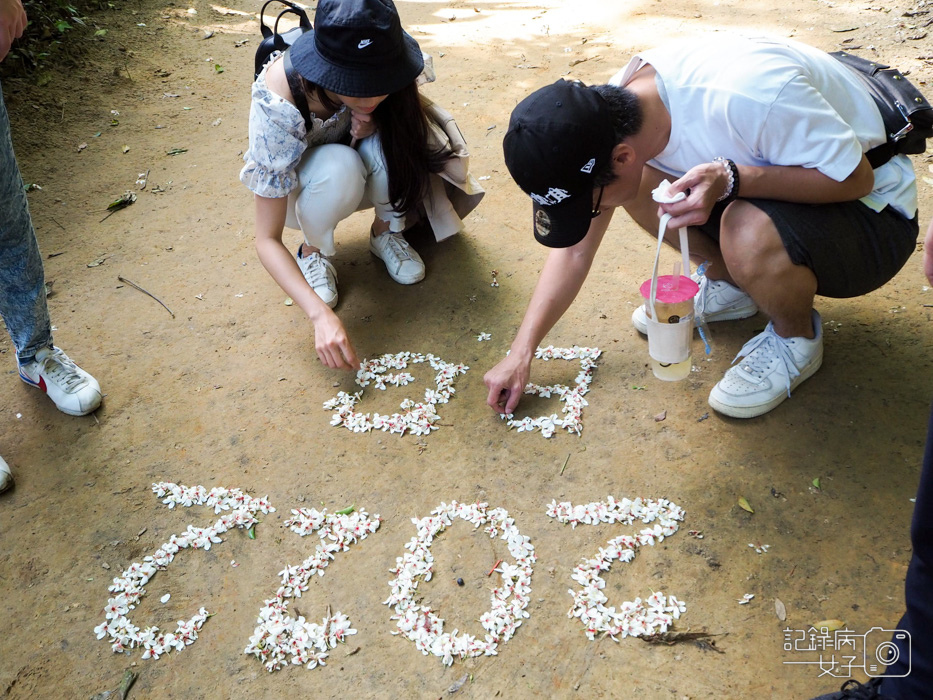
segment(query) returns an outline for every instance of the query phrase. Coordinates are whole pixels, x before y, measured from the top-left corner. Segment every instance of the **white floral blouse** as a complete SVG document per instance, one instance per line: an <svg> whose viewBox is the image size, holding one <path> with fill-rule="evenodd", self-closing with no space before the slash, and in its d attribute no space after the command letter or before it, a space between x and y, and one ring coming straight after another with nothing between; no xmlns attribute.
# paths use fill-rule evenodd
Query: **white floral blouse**
<svg viewBox="0 0 933 700"><path fill-rule="evenodd" d="M240 173L240 181L255 194L269 198L279 198L287 196L298 184L296 168L305 150L309 147L338 142L346 138L350 128L350 112L345 105L329 119L322 120L312 114L312 130L307 133L303 117L294 105L271 90L266 83L266 70L278 59L275 55L266 64L252 85L252 99L249 120L249 146L244 156L245 165Z"/></svg>

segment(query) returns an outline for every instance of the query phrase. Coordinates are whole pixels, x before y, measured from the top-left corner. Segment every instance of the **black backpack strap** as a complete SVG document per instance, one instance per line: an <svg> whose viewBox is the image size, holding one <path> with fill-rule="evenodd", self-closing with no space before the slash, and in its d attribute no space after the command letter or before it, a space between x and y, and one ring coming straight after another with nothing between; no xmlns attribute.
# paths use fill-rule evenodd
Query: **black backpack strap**
<svg viewBox="0 0 933 700"><path fill-rule="evenodd" d="M867 151L865 155L870 164L872 169L876 169L887 163L893 156L897 155L897 142L888 141Z"/></svg>
<svg viewBox="0 0 933 700"><path fill-rule="evenodd" d="M290 56L290 48L283 53L283 66L288 85L294 99L295 105L302 116L306 127L306 131L310 131L311 127L311 120L309 106L301 77L294 68Z"/></svg>

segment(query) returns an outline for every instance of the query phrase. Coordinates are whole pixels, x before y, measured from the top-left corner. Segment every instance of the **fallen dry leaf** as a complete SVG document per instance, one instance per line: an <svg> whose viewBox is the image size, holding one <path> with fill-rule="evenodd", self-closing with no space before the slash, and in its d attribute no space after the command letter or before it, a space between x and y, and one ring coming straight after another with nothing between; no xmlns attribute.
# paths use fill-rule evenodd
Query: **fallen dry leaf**
<svg viewBox="0 0 933 700"><path fill-rule="evenodd" d="M826 630L826 632L832 632L841 629L845 627L845 622L837 619L829 619L814 623L813 627L818 630Z"/></svg>
<svg viewBox="0 0 933 700"><path fill-rule="evenodd" d="M459 691L465 684L469 678L469 674L465 674L452 684L448 689L448 694L453 694Z"/></svg>
<svg viewBox="0 0 933 700"><path fill-rule="evenodd" d="M782 622L786 620L786 609L785 605L779 598L775 598L775 613L778 618Z"/></svg>
<svg viewBox="0 0 933 700"><path fill-rule="evenodd" d="M739 497L737 502L740 507L744 510L750 513L754 513L754 511L745 497Z"/></svg>

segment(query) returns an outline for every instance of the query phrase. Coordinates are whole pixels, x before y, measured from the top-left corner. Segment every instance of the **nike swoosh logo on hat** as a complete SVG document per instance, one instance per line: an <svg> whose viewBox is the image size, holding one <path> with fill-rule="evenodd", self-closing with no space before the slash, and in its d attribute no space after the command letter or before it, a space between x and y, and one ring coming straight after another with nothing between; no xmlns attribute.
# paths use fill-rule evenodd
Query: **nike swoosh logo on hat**
<svg viewBox="0 0 933 700"><path fill-rule="evenodd" d="M372 44L372 40L368 39L365 39L360 41L358 45L358 49L363 49L367 47Z"/></svg>

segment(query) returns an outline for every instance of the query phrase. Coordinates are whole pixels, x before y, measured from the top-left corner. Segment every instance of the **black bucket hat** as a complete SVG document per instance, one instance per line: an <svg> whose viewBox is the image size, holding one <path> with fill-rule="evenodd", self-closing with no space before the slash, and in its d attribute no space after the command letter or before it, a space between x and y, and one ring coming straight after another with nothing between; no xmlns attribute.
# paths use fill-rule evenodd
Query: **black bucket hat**
<svg viewBox="0 0 933 700"><path fill-rule="evenodd" d="M539 89L520 102L512 112L509 127L503 142L505 162L513 179L533 200L534 233L537 240L545 246L559 248L575 245L585 237L592 219L596 214L593 204L594 176L611 158L615 144L613 124L609 105L601 95L579 82L560 81Z"/></svg>
<svg viewBox="0 0 933 700"><path fill-rule="evenodd" d="M415 80L425 67L419 44L402 29L398 13L392 0L321 0L315 14L313 30L306 32L294 42L290 50L292 64L299 74L307 80L338 95L353 97L374 97L397 92Z"/></svg>

